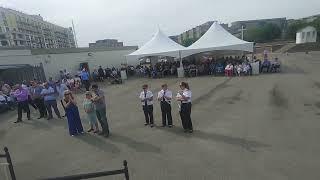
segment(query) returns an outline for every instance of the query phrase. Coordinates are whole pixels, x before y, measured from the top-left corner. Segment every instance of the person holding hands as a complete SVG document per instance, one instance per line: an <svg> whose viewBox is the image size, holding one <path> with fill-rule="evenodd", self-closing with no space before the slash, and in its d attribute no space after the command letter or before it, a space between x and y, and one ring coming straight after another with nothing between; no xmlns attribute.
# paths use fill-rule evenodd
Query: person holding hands
<svg viewBox="0 0 320 180"><path fill-rule="evenodd" d="M161 110L162 114L162 127L168 126L170 129L173 125L172 124L171 105L172 95L172 91L169 90L166 83L161 86L162 88L163 89L158 92L158 101L160 101Z"/></svg>
<svg viewBox="0 0 320 180"><path fill-rule="evenodd" d="M143 109L143 110L145 117L145 126L150 125L151 128L154 127L153 109L153 96L152 92L148 90L148 86L149 85L145 84L142 87L143 91L141 92L139 97L141 101Z"/></svg>

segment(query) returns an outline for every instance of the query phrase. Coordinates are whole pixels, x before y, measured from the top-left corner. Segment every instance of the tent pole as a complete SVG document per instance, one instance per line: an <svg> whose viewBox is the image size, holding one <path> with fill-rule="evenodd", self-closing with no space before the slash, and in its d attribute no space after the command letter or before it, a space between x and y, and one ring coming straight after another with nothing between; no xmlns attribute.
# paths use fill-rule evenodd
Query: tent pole
<svg viewBox="0 0 320 180"><path fill-rule="evenodd" d="M181 52L179 49L179 58L180 64L180 68L183 67L182 63Z"/></svg>

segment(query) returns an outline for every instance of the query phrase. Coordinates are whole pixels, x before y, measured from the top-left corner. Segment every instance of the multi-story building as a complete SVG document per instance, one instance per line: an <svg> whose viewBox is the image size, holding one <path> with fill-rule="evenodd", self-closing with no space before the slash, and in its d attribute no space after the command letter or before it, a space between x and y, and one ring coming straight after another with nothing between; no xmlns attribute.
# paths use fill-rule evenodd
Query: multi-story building
<svg viewBox="0 0 320 180"><path fill-rule="evenodd" d="M170 36L170 38L180 44L182 44L184 40L191 39L196 40L200 38L210 27L213 23L213 21L209 21L205 23L201 25L200 25L182 33L182 34L175 36Z"/></svg>
<svg viewBox="0 0 320 180"><path fill-rule="evenodd" d="M75 42L72 28L66 28L50 23L46 21L39 15L31 15L27 14L11 9L0 7L0 46L10 47L19 46L23 46L33 48L70 48L75 47Z"/></svg>
<svg viewBox="0 0 320 180"><path fill-rule="evenodd" d="M91 48L96 47L121 47L125 46L123 44L123 42L118 42L118 40L114 39L105 39L103 40L99 40L94 43L89 43L89 47L93 47Z"/></svg>

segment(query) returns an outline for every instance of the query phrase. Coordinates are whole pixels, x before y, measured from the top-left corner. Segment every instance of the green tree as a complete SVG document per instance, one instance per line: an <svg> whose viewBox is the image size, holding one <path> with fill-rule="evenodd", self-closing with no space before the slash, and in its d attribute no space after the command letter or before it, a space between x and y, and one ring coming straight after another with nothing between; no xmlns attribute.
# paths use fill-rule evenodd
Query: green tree
<svg viewBox="0 0 320 180"><path fill-rule="evenodd" d="M184 40L183 39L182 44L183 46L187 47L193 44L196 40L194 39L189 38Z"/></svg>
<svg viewBox="0 0 320 180"><path fill-rule="evenodd" d="M269 23L265 23L267 24L264 24L260 27L251 28L244 32L244 39L249 41L260 42L265 42L273 40L279 38L281 35L281 30L277 25Z"/></svg>
<svg viewBox="0 0 320 180"><path fill-rule="evenodd" d="M307 22L302 20L296 20L289 25L287 29L286 39L295 39L296 37L296 33L298 30L303 28L307 26L311 26L315 27L318 33L318 37L319 37L320 33L320 17L317 18L311 22ZM318 38L318 41L319 41L320 38Z"/></svg>
<svg viewBox="0 0 320 180"><path fill-rule="evenodd" d="M287 31L286 38L289 39L295 39L296 37L296 32L300 29L306 26L307 26L308 23L305 22L301 20L296 20L298 21L295 21L288 26Z"/></svg>

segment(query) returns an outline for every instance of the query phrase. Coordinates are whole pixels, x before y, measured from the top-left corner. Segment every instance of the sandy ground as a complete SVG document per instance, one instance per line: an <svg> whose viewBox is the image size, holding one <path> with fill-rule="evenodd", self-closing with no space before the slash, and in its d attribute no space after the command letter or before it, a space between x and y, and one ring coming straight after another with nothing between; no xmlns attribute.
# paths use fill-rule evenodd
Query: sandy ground
<svg viewBox="0 0 320 180"><path fill-rule="evenodd" d="M182 79L175 78L165 79L140 79L128 80L122 85L111 85L101 84L106 93L108 105L107 112L112 135L109 139L89 134L73 138L68 135L66 120L55 119L48 121L43 119L37 120L38 113L34 111L32 115L33 120L14 125L16 111L0 115L0 147L8 146L12 156L18 180L31 180L41 178L117 169L122 167L122 160L128 160L131 179L147 180L167 180L171 179L194 180L230 179L245 180L266 180L301 179L316 180L320 179L320 145L319 141L320 115L320 71L320 53L306 54L300 53L287 56L279 56L284 66L282 73L239 78L211 77L210 76L185 79L190 85L193 92L193 98L192 117L195 130L194 134L183 134L177 110L178 106L176 102L173 103L173 115L175 127L173 129L157 127L153 128L144 127L144 118L138 97L141 85L147 83L151 85L151 89L155 94L160 88L160 84L166 82L172 90L176 93L178 89L178 84ZM156 102L155 109L155 121L157 125L161 125L160 107ZM88 129L88 124L81 108L83 125ZM99 178L102 179L123 179L123 176ZM77 95L80 104L84 95Z"/></svg>

